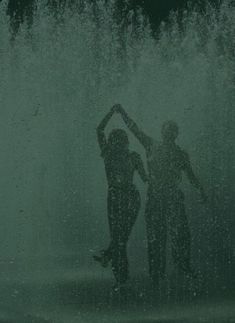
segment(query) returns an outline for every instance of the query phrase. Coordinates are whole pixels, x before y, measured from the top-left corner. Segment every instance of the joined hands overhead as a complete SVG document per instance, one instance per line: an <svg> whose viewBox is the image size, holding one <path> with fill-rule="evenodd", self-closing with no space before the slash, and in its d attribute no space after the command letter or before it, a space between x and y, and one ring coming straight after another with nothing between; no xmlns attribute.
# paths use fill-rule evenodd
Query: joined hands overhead
<svg viewBox="0 0 235 323"><path fill-rule="evenodd" d="M111 111L112 113L116 113L114 112L118 113L122 113L124 110L121 104L116 104L112 106Z"/></svg>

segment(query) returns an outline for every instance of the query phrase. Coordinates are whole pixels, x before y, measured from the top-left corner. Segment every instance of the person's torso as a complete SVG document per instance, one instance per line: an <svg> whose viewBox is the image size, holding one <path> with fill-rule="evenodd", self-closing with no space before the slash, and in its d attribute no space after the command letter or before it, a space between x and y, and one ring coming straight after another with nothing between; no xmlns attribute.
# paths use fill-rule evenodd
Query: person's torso
<svg viewBox="0 0 235 323"><path fill-rule="evenodd" d="M104 160L107 180L108 184L109 187L127 189L131 186L133 185L133 178L135 170L135 165L133 153L126 151L128 152L122 152L119 154L114 154L113 155L111 151L108 151L105 156Z"/></svg>
<svg viewBox="0 0 235 323"><path fill-rule="evenodd" d="M161 143L154 142L151 146L147 153L147 161L149 173L150 181L150 186L157 190L165 190L170 189L177 188L182 179L182 172L184 168L185 162L184 154L180 147L176 145L168 145Z"/></svg>

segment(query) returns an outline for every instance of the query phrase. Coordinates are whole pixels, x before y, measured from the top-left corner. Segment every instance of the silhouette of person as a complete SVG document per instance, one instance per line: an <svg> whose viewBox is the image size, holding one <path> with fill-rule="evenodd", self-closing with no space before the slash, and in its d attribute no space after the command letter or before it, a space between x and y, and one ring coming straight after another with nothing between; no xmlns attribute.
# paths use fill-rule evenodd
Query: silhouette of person
<svg viewBox="0 0 235 323"><path fill-rule="evenodd" d="M184 195L179 187L182 177L182 173L185 173L191 184L200 191L202 199L205 201L206 197L202 186L193 171L188 154L177 145L175 141L178 135L178 125L173 121L168 121L163 124L161 129L162 141L158 142L145 134L128 115L120 104L116 109L121 115L125 123L129 129L141 143L145 149L149 174L149 182L145 212L148 248L149 273L154 283L158 284L160 279L165 277L167 231L171 239L171 247L173 260L178 269L194 277L194 274L191 265L191 259L190 255L191 249L191 240L189 227L184 204Z"/></svg>
<svg viewBox="0 0 235 323"><path fill-rule="evenodd" d="M108 185L108 196L107 200L108 216L110 235L111 240L108 249L101 251L100 256L94 256L94 259L99 262L105 267L111 262L112 270L117 283L116 289L126 283L129 275L128 268L127 249L127 245L130 234L137 217L140 207L140 195L133 182L134 173L137 171L144 183L148 181L147 176L140 156L135 152L129 151L129 143L127 135L125 131L121 129L115 129L111 131L107 141L104 131L107 124L116 110L116 105L114 105L98 126L97 131L98 141L101 151L101 155L104 160L106 174Z"/></svg>

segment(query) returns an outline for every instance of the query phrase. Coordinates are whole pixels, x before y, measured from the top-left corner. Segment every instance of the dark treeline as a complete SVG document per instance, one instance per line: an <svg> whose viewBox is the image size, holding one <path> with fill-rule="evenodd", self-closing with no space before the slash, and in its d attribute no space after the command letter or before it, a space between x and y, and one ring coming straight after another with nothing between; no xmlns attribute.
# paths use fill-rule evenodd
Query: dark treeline
<svg viewBox="0 0 235 323"><path fill-rule="evenodd" d="M170 12L176 10L180 12L186 8L190 1L188 0L161 0L157 1L149 0L116 0L117 11L119 16L121 17L126 14L130 10L140 8L142 9L149 19L153 30L156 30L160 23L162 21L166 20ZM26 19L30 25L32 23L33 9L34 11L36 0L9 0L8 7L8 14L12 20L12 25L14 30L17 31L21 23ZM96 0L79 0L81 1L73 0L48 0L48 6L53 10L57 10L65 5L78 5L82 7L83 3L89 1L95 4ZM192 2L192 4L198 6L202 11L206 4L210 3L214 5L218 4L221 0L196 0Z"/></svg>

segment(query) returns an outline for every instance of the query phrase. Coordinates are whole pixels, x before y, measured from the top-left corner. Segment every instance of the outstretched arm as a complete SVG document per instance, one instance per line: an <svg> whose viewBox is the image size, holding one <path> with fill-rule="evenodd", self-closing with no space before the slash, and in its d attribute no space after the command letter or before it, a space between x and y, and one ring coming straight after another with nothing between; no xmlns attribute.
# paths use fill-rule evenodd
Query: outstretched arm
<svg viewBox="0 0 235 323"><path fill-rule="evenodd" d="M140 142L144 147L146 149L148 149L151 145L153 140L152 139L152 138L145 134L129 116L126 112L122 107L121 105L117 105L116 107L116 111L120 113L124 121L128 128L135 136Z"/></svg>
<svg viewBox="0 0 235 323"><path fill-rule="evenodd" d="M101 151L102 151L106 148L107 144L107 143L104 131L108 123L112 116L115 111L115 109L113 106L111 109L102 120L98 126L97 129L97 135L98 141Z"/></svg>
<svg viewBox="0 0 235 323"><path fill-rule="evenodd" d="M185 172L188 179L191 184L200 192L202 200L205 202L207 199L207 197L205 193L204 189L199 180L195 174L192 168L192 166L190 162L188 154L185 154L185 160L186 158L185 167Z"/></svg>

